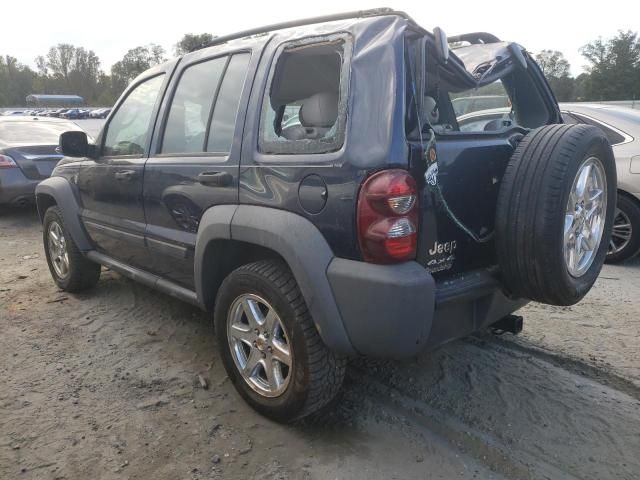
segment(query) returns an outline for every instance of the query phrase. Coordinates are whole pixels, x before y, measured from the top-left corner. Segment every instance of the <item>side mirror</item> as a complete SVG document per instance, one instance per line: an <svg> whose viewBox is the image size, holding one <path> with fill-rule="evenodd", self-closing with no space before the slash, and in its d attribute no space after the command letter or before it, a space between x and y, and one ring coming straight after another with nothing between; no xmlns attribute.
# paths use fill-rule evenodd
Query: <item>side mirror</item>
<svg viewBox="0 0 640 480"><path fill-rule="evenodd" d="M433 32L435 39L435 44L438 57L442 64L447 64L449 57L449 49L448 40L446 35L444 31L438 27L435 27Z"/></svg>
<svg viewBox="0 0 640 480"><path fill-rule="evenodd" d="M89 153L89 146L87 134L82 131L69 131L61 134L59 142L63 155L71 157L87 157Z"/></svg>

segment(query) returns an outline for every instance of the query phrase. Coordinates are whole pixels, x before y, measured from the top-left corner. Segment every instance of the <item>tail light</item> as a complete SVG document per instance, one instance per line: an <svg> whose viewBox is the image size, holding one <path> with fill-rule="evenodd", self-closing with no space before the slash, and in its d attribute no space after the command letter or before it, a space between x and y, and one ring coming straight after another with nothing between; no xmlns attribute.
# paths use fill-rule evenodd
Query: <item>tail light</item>
<svg viewBox="0 0 640 480"><path fill-rule="evenodd" d="M393 170L380 171L365 181L360 191L357 209L357 223L360 247L366 262L386 264L411 260L416 257L418 215L417 200L417 189L415 181L405 170Z"/></svg>
<svg viewBox="0 0 640 480"><path fill-rule="evenodd" d="M17 167L17 165L13 158L9 157L10 156L0 154L0 169L7 168L13 168Z"/></svg>

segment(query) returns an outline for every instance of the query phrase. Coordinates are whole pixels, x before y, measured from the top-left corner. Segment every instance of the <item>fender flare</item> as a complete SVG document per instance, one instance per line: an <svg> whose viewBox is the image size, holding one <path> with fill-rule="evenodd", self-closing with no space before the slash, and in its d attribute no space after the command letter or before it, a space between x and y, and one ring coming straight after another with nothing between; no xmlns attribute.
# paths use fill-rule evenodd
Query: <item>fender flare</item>
<svg viewBox="0 0 640 480"><path fill-rule="evenodd" d="M65 177L51 177L39 183L36 187L36 200L40 218L43 220L45 212L42 207L41 197L45 195L52 197L61 210L66 230L70 233L73 240L80 251L86 252L94 248L81 223L79 214L80 210L78 203L71 184Z"/></svg>
<svg viewBox="0 0 640 480"><path fill-rule="evenodd" d="M217 240L235 240L264 247L274 251L286 261L296 280L319 333L326 345L337 352L352 355L356 353L345 328L327 276L328 266L334 258L333 252L320 232L310 221L294 213L267 207L244 205L221 205L209 208L204 214L201 220L197 237L194 258L195 283L198 300L204 304L203 284L206 273L202 271L205 252L209 242Z"/></svg>

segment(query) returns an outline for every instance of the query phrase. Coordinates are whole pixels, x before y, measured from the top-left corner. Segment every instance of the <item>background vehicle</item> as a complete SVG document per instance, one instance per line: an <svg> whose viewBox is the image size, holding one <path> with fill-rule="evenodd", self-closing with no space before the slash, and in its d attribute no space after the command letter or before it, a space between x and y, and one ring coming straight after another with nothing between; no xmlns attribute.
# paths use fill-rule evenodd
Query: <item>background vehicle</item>
<svg viewBox="0 0 640 480"><path fill-rule="evenodd" d="M613 263L625 260L634 256L640 251L640 111L624 107L618 107L596 104L561 104L562 116L565 123L574 123L592 125L599 127L605 132L613 148L617 166L618 195L616 212L608 254L607 261Z"/></svg>
<svg viewBox="0 0 640 480"><path fill-rule="evenodd" d="M597 104L574 103L576 104L560 104L563 121L568 124L585 124L595 126L603 130L612 145L617 165L618 199L613 229L606 261L612 263L623 261L636 255L640 250L640 112L629 108ZM482 131L494 121L510 123L514 121L510 108L498 108L471 112L457 117L461 131Z"/></svg>
<svg viewBox="0 0 640 480"><path fill-rule="evenodd" d="M81 131L80 127L70 121L32 117L0 117L0 204L26 204L35 201L34 193L36 185L42 180L48 177L62 156L58 144L60 134L66 131Z"/></svg>
<svg viewBox="0 0 640 480"><path fill-rule="evenodd" d="M453 98L451 103L457 116L480 110L486 110L496 108L508 107L510 103L509 97L505 95L478 95L474 96L469 96Z"/></svg>
<svg viewBox="0 0 640 480"><path fill-rule="evenodd" d="M560 111L540 70L522 47L483 33L455 38L469 44L450 52L443 32L428 33L405 14L383 9L318 18L218 37L213 45L145 71L125 91L94 145L80 132L65 132L59 142L66 157L37 189L38 208L43 220L45 250L52 277L61 289L75 292L96 285L102 265L213 312L222 360L240 395L257 410L277 420L295 420L328 406L342 385L347 355L406 357L493 325L516 333L522 321L511 314L531 300L557 305L574 305L590 290L601 268L611 229L615 199L615 162L603 131L587 125L560 125ZM485 87L503 91L513 104L512 122L491 122L470 135L460 130L451 99ZM384 82L378 81L380 71L389 72Z"/></svg>
<svg viewBox="0 0 640 480"><path fill-rule="evenodd" d="M45 116L50 117L54 117L58 118L69 109L66 108L60 108L56 109L48 110Z"/></svg>
<svg viewBox="0 0 640 480"><path fill-rule="evenodd" d="M106 118L110 112L112 108L100 108L98 109L92 110L89 114L90 119L91 118Z"/></svg>
<svg viewBox="0 0 640 480"><path fill-rule="evenodd" d="M88 117L88 113L86 110L75 108L73 108L60 113L60 118L75 119L83 119Z"/></svg>

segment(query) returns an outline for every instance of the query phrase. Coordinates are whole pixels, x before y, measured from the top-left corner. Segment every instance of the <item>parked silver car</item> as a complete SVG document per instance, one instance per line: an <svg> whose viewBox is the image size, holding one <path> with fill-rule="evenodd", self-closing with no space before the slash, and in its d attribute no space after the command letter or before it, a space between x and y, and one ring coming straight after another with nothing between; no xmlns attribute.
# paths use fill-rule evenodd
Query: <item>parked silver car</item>
<svg viewBox="0 0 640 480"><path fill-rule="evenodd" d="M560 104L564 122L569 123L580 123L594 125L603 129L612 144L617 166L618 194L617 207L607 261L613 263L625 260L634 256L640 251L640 111L628 108L599 104Z"/></svg>
<svg viewBox="0 0 640 480"><path fill-rule="evenodd" d="M575 103L560 104L564 123L579 123L597 126L605 132L612 146L616 160L618 188L617 208L607 258L607 263L616 263L632 257L640 252L640 111L628 108L599 104ZM508 126L514 121L514 112L509 108L503 107L470 112L457 117L459 130L466 132L480 132Z"/></svg>

